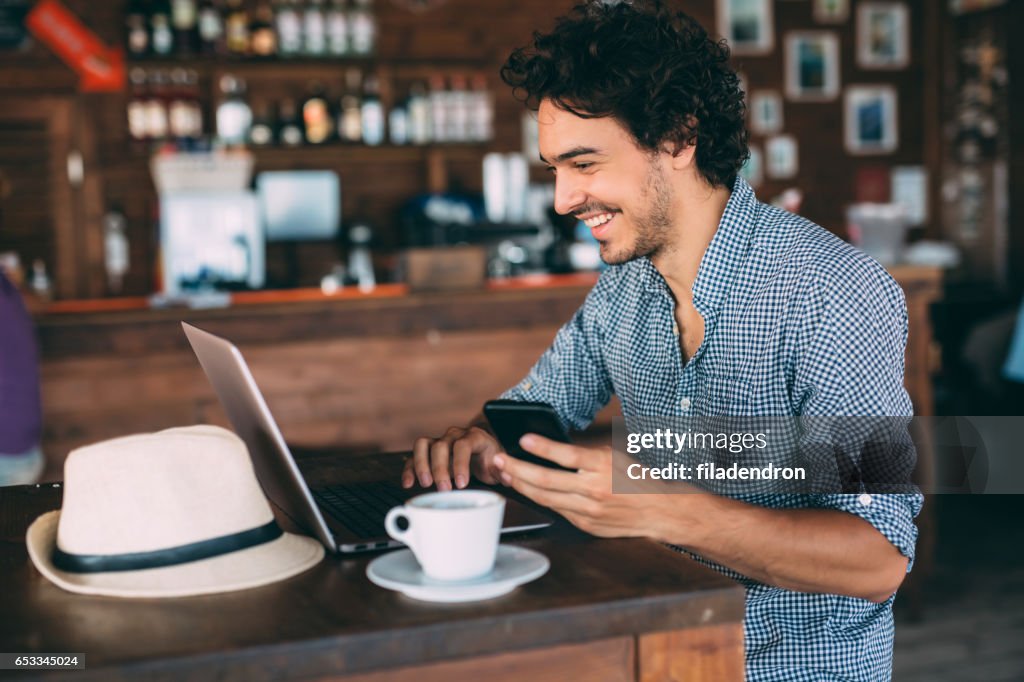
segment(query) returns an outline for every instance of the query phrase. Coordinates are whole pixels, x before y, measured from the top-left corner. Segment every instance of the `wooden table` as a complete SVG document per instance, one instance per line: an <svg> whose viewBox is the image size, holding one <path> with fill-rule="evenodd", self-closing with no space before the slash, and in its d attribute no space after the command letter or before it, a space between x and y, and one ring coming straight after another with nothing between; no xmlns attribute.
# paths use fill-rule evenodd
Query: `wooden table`
<svg viewBox="0 0 1024 682"><path fill-rule="evenodd" d="M743 680L743 637L744 591L740 585L656 543L638 539L601 540L585 535L563 522L550 529L511 540L548 555L552 567L547 575L499 599L469 604L426 604L371 585L364 575L370 556L343 559L330 557L309 572L270 586L220 595L164 600L126 600L70 594L49 583L30 564L24 544L25 529L37 515L60 506L61 488L48 485L0 489L0 652L86 654L86 670L73 672L73 680L227 680L342 679L350 682L487 680L646 681ZM372 457L319 456L301 460L311 484L397 475L400 455L380 455ZM70 678L68 673L24 673L23 679Z"/></svg>

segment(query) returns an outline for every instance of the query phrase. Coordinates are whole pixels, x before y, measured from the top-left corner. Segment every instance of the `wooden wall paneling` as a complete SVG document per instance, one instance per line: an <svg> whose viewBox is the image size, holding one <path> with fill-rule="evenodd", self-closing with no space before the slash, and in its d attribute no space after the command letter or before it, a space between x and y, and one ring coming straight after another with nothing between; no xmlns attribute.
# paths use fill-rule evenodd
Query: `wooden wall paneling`
<svg viewBox="0 0 1024 682"><path fill-rule="evenodd" d="M637 678L639 682L663 682L668 679L677 682L741 682L744 678L744 643L742 622L696 628L690 628L660 633L643 634L638 637L637 657L639 672Z"/></svg>
<svg viewBox="0 0 1024 682"><path fill-rule="evenodd" d="M319 682L448 682L455 680L487 680L491 682L518 682L529 679L561 682L630 682L634 680L634 644L632 638L623 637L578 644L564 645L542 649L525 650L447 662L341 677L319 678Z"/></svg>
<svg viewBox="0 0 1024 682"><path fill-rule="evenodd" d="M33 222L35 230L46 230L46 235L25 235L25 241L36 246L21 256L30 261L23 264L30 273L33 258L41 258L46 264L56 295L64 297L80 296L79 277L79 244L76 225L82 214L68 179L68 156L73 148L73 103L69 98L48 96L4 96L3 108L0 112L0 127L16 131L25 127L40 126L46 138L29 142L35 149L26 149L16 133L4 137L5 143L15 149L0 150L0 157L22 160L4 170L12 184L11 194L4 203L27 205L40 200L47 216L42 222ZM5 247L20 253L21 242L5 240ZM23 192L40 190L45 186L44 195L24 197ZM22 182L28 180L35 189L27 190ZM39 161L38 167L30 161L37 152ZM46 252L40 253L38 248L45 243ZM32 177L28 177L30 167L36 169ZM30 166L21 165L29 160Z"/></svg>
<svg viewBox="0 0 1024 682"><path fill-rule="evenodd" d="M52 139L50 158L54 219L54 262L49 264L55 287L55 294L64 297L79 296L79 273L78 260L79 246L76 228L76 214L79 207L73 203L74 196L68 178L68 157L72 149L71 130L72 105L69 101L63 99L37 103L50 112L50 132Z"/></svg>
<svg viewBox="0 0 1024 682"><path fill-rule="evenodd" d="M102 297L107 291L105 271L104 236L102 230L102 221L106 208L103 195L104 178L98 155L96 136L97 120L103 109L99 104L103 95L83 95L77 100L74 114L73 133L74 146L83 159L84 173L81 185L72 188L77 197L75 204L80 207L75 226L80 235L81 245L78 255L79 282L78 286L79 296L91 298Z"/></svg>

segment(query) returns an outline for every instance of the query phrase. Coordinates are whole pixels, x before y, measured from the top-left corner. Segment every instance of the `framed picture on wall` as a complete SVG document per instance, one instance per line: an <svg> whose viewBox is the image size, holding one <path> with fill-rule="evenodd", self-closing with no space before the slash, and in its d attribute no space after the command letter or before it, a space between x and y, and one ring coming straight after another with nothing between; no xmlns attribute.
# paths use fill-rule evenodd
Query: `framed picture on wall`
<svg viewBox="0 0 1024 682"><path fill-rule="evenodd" d="M799 171L798 150L798 145L795 137L788 135L780 135L768 139L765 144L765 170L768 177L776 179L786 179L795 177Z"/></svg>
<svg viewBox="0 0 1024 682"><path fill-rule="evenodd" d="M750 97L751 131L758 134L772 134L780 132L783 127L783 104L781 94L776 91L763 90L753 92Z"/></svg>
<svg viewBox="0 0 1024 682"><path fill-rule="evenodd" d="M750 186L756 189L763 183L763 168L762 155L760 150L754 143L748 146L749 152L749 156L746 162L740 169L740 174Z"/></svg>
<svg viewBox="0 0 1024 682"><path fill-rule="evenodd" d="M856 52L858 65L863 68L882 69L897 69L906 67L909 62L909 10L905 4L897 2L869 2L858 5L856 26L857 44Z"/></svg>
<svg viewBox="0 0 1024 682"><path fill-rule="evenodd" d="M733 55L756 55L769 53L774 47L773 0L716 0L717 27L720 35L726 39Z"/></svg>
<svg viewBox="0 0 1024 682"><path fill-rule="evenodd" d="M836 34L824 31L789 32L786 37L785 53L786 71L786 96L792 99L802 101L831 101L839 95L839 42Z"/></svg>
<svg viewBox="0 0 1024 682"><path fill-rule="evenodd" d="M819 23L828 23L830 24L843 23L849 18L849 6L850 0L813 0L813 13L815 21Z"/></svg>
<svg viewBox="0 0 1024 682"><path fill-rule="evenodd" d="M898 130L897 95L894 87L886 85L858 85L847 88L845 95L844 117L845 145L849 153L857 155L880 154L891 153L898 148Z"/></svg>

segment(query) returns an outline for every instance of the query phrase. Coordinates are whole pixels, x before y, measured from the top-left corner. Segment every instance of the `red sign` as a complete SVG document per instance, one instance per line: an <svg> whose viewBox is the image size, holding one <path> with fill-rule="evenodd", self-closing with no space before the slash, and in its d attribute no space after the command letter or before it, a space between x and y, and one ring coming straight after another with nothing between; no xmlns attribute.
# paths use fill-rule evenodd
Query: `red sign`
<svg viewBox="0 0 1024 682"><path fill-rule="evenodd" d="M125 77L124 58L121 50L109 48L73 14L57 0L40 0L26 17L25 24L37 39L44 43L80 75L79 90L86 92L116 92L124 89Z"/></svg>

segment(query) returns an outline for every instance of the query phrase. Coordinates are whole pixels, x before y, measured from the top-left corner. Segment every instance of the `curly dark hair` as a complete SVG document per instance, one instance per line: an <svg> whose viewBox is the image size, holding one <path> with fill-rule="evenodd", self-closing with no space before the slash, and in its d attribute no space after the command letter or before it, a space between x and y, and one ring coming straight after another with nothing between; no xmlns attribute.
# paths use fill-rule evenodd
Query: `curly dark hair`
<svg viewBox="0 0 1024 682"><path fill-rule="evenodd" d="M737 75L729 64L730 50L724 41L713 41L702 26L684 12L671 10L662 0L592 0L574 7L548 34L534 33L532 45L514 50L500 71L502 79L529 108L536 110L543 99L550 99L555 106L584 118L613 117L631 133L640 148L654 153L666 142L678 147L695 143L697 168L710 185L731 187L738 172L749 156L743 96Z"/></svg>

